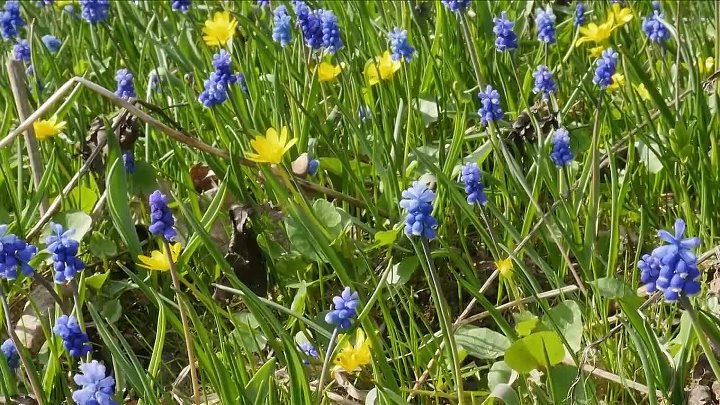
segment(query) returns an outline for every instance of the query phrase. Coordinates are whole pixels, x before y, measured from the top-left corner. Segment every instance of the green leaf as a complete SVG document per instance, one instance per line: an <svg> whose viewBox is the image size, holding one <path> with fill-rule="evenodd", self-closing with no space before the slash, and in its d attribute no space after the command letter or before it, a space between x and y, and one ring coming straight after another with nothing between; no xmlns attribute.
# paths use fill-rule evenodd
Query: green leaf
<svg viewBox="0 0 720 405"><path fill-rule="evenodd" d="M72 201L79 210L88 214L92 212L98 200L98 196L97 191L83 185L78 185L68 194L68 198Z"/></svg>
<svg viewBox="0 0 720 405"><path fill-rule="evenodd" d="M416 99L414 105L415 103L415 108L419 111L424 124L427 126L432 123L438 120L439 113L439 109L437 103L429 100L421 99Z"/></svg>
<svg viewBox="0 0 720 405"><path fill-rule="evenodd" d="M267 402L270 387L275 369L276 358L271 358L259 369L245 387L247 398L251 404L263 404Z"/></svg>
<svg viewBox="0 0 720 405"><path fill-rule="evenodd" d="M491 405L496 403L495 399L499 399L503 403L507 405L520 405L520 401L519 397L517 393L510 385L504 384L499 384L492 390L488 397L483 403L483 405L487 404Z"/></svg>
<svg viewBox="0 0 720 405"><path fill-rule="evenodd" d="M394 264L387 276L387 283L391 285L403 285L409 281L419 265L419 259L415 256L409 256L402 260L400 263Z"/></svg>
<svg viewBox="0 0 720 405"><path fill-rule="evenodd" d="M96 231L91 234L90 240L88 246L93 256L100 258L107 258L113 256L117 254L117 247L114 241L106 237L101 233Z"/></svg>
<svg viewBox="0 0 720 405"><path fill-rule="evenodd" d="M69 212L64 212L55 217L55 221L64 226L65 230L71 229L75 230L71 238L72 239L80 242L84 236L90 229L92 225L92 219L89 215L82 211L71 211Z"/></svg>
<svg viewBox="0 0 720 405"><path fill-rule="evenodd" d="M565 353L563 344L557 333L553 331L540 331L532 334L516 341L505 351L505 362L513 369L520 373L524 374L536 369L545 369L549 366L558 364L563 360Z"/></svg>
<svg viewBox="0 0 720 405"><path fill-rule="evenodd" d="M119 320L122 315L122 306L119 299L115 299L104 302L100 310L100 314L106 319L108 323L113 324Z"/></svg>
<svg viewBox="0 0 720 405"><path fill-rule="evenodd" d="M130 182L135 193L148 194L152 193L157 187L156 173L154 168L146 162L142 161L137 161L135 167L135 171L130 176Z"/></svg>
<svg viewBox="0 0 720 405"><path fill-rule="evenodd" d="M302 255L311 260L316 261L325 261L317 253L305 228L293 218L289 217L286 220L286 229L288 238L293 247Z"/></svg>
<svg viewBox="0 0 720 405"><path fill-rule="evenodd" d="M520 337L528 336L533 332L540 322L539 318L535 315L528 312L526 312L516 317L516 322L515 330Z"/></svg>
<svg viewBox="0 0 720 405"><path fill-rule="evenodd" d="M141 254L141 246L135 229L128 202L127 183L125 173L125 169L121 158L116 158L108 171L107 180L107 204L111 219L120 236L127 246L133 258Z"/></svg>
<svg viewBox="0 0 720 405"><path fill-rule="evenodd" d="M392 230L379 231L375 233L374 238L375 243L373 247L378 247L391 245L397 240L399 233L399 229L390 229Z"/></svg>
<svg viewBox="0 0 720 405"><path fill-rule="evenodd" d="M487 328L482 328L471 325L462 325L455 333L455 337L457 344L463 348L471 355L483 359L494 359L500 357L510 346L510 340L505 336Z"/></svg>
<svg viewBox="0 0 720 405"><path fill-rule="evenodd" d="M584 405L589 403L587 399L586 388L592 388L592 379L586 378L580 378L579 382L573 386L578 375L578 367L562 364L550 368L549 373L549 379L552 385L552 391L555 397L555 404L580 405ZM572 397L568 398L569 394L572 394Z"/></svg>
<svg viewBox="0 0 720 405"><path fill-rule="evenodd" d="M577 352L581 347L582 336L583 328L581 311L579 306L576 301L566 300L549 310L543 318L543 323L549 330L554 330L554 326L558 328L558 332L565 338L573 352Z"/></svg>
<svg viewBox="0 0 720 405"><path fill-rule="evenodd" d="M313 209L320 223L323 224L330 233L331 238L334 239L339 236L338 227L341 225L342 217L333 204L323 199L318 199L313 204Z"/></svg>
<svg viewBox="0 0 720 405"><path fill-rule="evenodd" d="M501 384L512 384L517 377L517 373L509 367L505 361L496 361L491 367L487 377L488 379L488 387L491 391L497 386Z"/></svg>
<svg viewBox="0 0 720 405"><path fill-rule="evenodd" d="M85 278L85 285L86 285L98 291L102 288L110 273L109 269L106 273L98 273L91 276Z"/></svg>
<svg viewBox="0 0 720 405"><path fill-rule="evenodd" d="M623 281L612 277L605 277L597 280L596 284L598 292L603 298L613 298L617 299L620 298L637 297L635 291L627 284Z"/></svg>

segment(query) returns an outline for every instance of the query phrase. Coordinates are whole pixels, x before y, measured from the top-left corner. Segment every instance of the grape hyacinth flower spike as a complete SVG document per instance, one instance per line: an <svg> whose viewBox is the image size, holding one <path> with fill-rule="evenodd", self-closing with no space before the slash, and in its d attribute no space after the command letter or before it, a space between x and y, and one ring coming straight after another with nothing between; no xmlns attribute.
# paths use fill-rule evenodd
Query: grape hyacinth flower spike
<svg viewBox="0 0 720 405"><path fill-rule="evenodd" d="M106 367L95 359L88 363L80 363L80 372L74 376L74 381L80 388L72 393L73 400L79 405L118 405L113 399L115 381L113 377L106 375Z"/></svg>
<svg viewBox="0 0 720 405"><path fill-rule="evenodd" d="M493 19L494 25L493 31L496 36L495 45L497 52L503 52L507 50L512 50L517 48L517 37L513 30L514 22L509 20L507 17L507 12L503 11L500 16Z"/></svg>
<svg viewBox="0 0 720 405"><path fill-rule="evenodd" d="M436 229L438 225L437 220L432 216L433 204L435 197L435 193L423 182L419 181L415 181L412 186L402 192L402 199L399 204L401 208L405 209L407 213L405 221L405 233L409 236L419 236L428 240L434 239L436 235Z"/></svg>
<svg viewBox="0 0 720 405"><path fill-rule="evenodd" d="M20 365L20 357L16 347L12 339L9 338L4 341L0 347L0 349L7 362L8 366L13 373Z"/></svg>
<svg viewBox="0 0 720 405"><path fill-rule="evenodd" d="M553 149L550 155L551 158L557 167L564 167L571 163L574 158L573 154L570 148L570 143L569 132L563 128L558 128L555 132L553 138Z"/></svg>
<svg viewBox="0 0 720 405"><path fill-rule="evenodd" d="M157 190L150 195L149 200L151 223L149 226L149 230L153 235L162 237L167 241L173 241L177 235L177 233L174 227L174 219L168 205L168 197L158 190Z"/></svg>
<svg viewBox="0 0 720 405"><path fill-rule="evenodd" d="M89 353L92 349L89 343L89 336L81 329L77 319L73 316L62 315L57 320L53 332L62 339L64 346L72 357L82 357Z"/></svg>
<svg viewBox="0 0 720 405"><path fill-rule="evenodd" d="M64 284L73 280L78 271L82 271L85 267L84 262L77 257L79 246L79 242L71 238L75 231L74 229L64 230L62 225L55 223L50 223L53 233L47 237L46 241L48 245L47 250L51 253L54 264L55 274L55 283L60 284Z"/></svg>
<svg viewBox="0 0 720 405"><path fill-rule="evenodd" d="M37 252L37 248L33 245L26 242L15 235L7 233L8 225L0 225L0 279L13 280L17 277L17 271L19 266L23 275L30 277L34 272L33 268L29 265L29 261L34 257Z"/></svg>
<svg viewBox="0 0 720 405"><path fill-rule="evenodd" d="M356 310L360 303L357 292L351 291L350 287L346 287L343 291L340 296L333 297L333 301L334 309L327 313L325 317L325 321L330 324L335 325L338 329L346 330L350 328L352 319L357 315Z"/></svg>
<svg viewBox="0 0 720 405"><path fill-rule="evenodd" d="M482 205L487 202L487 198L484 192L484 187L482 182L480 169L476 163L471 163L462 167L461 176L461 180L464 185L468 204L478 204Z"/></svg>
<svg viewBox="0 0 720 405"><path fill-rule="evenodd" d="M481 124L485 127L488 123L500 120L505 116L500 105L500 98L498 91L494 89L489 85L488 85L485 90L478 93L481 105L480 109L477 111L481 119Z"/></svg>

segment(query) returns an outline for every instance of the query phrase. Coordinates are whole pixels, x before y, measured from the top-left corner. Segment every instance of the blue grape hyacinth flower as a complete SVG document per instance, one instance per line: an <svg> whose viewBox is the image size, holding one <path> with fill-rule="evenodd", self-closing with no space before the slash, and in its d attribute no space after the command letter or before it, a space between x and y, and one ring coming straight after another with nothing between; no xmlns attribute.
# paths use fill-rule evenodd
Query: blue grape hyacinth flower
<svg viewBox="0 0 720 405"><path fill-rule="evenodd" d="M360 303L358 293L351 291L350 287L345 287L340 296L336 296L332 299L334 307L331 311L326 314L325 319L327 323L335 326L342 330L346 330L350 328L352 319L357 315L357 308Z"/></svg>
<svg viewBox="0 0 720 405"><path fill-rule="evenodd" d="M481 106L478 112L483 126L488 125L488 123L500 120L505 116L500 105L499 93L488 84L484 91L481 90L478 94L480 100Z"/></svg>
<svg viewBox="0 0 720 405"><path fill-rule="evenodd" d="M309 176L313 176L316 174L318 170L320 165L320 161L317 159L313 159L308 162L307 173Z"/></svg>
<svg viewBox="0 0 720 405"><path fill-rule="evenodd" d="M211 108L223 103L227 98L227 87L225 83L221 81L214 71L204 83L204 90L199 94L198 101L208 108Z"/></svg>
<svg viewBox="0 0 720 405"><path fill-rule="evenodd" d="M135 90L133 82L133 74L127 69L123 68L118 70L115 77L117 84L117 89L115 94L121 98L126 99L137 97L136 96Z"/></svg>
<svg viewBox="0 0 720 405"><path fill-rule="evenodd" d="M279 43L282 47L286 47L292 40L291 25L291 18L285 6L280 4L273 12L273 30L272 37L275 42Z"/></svg>
<svg viewBox="0 0 720 405"><path fill-rule="evenodd" d="M552 72L544 65L539 65L532 75L534 79L534 86L533 91L535 94L542 93L543 99L547 100L550 94L556 92L556 86L554 81Z"/></svg>
<svg viewBox="0 0 720 405"><path fill-rule="evenodd" d="M569 132L563 128L558 128L555 132L553 138L553 149L550 155L551 158L557 167L562 167L566 166L573 161L574 157L570 147L570 141Z"/></svg>
<svg viewBox="0 0 720 405"><path fill-rule="evenodd" d="M46 242L48 244L47 249L52 255L53 263L55 271L55 275L54 279L56 284L64 284L74 279L77 272L82 271L85 267L84 262L77 257L79 246L79 242L71 238L75 231L72 227L66 231L61 224L51 223L50 226L53 232L47 237Z"/></svg>
<svg viewBox="0 0 720 405"><path fill-rule="evenodd" d="M34 245L30 244L13 234L7 234L8 225L0 225L0 279L13 280L17 277L18 266L25 276L32 276L34 271L28 262L37 254L37 249Z"/></svg>
<svg viewBox="0 0 720 405"><path fill-rule="evenodd" d="M401 208L405 209L407 213L405 220L405 233L409 236L419 236L428 240L435 238L438 224L436 219L432 216L433 204L435 197L435 193L423 182L419 181L415 181L412 186L402 192L402 198L399 204Z"/></svg>
<svg viewBox="0 0 720 405"><path fill-rule="evenodd" d="M134 173L136 169L135 160L133 151L129 150L125 150L127 151L124 151L122 156L123 160L123 162L126 172L130 174Z"/></svg>
<svg viewBox="0 0 720 405"><path fill-rule="evenodd" d="M81 330L80 326L76 318L72 316L63 315L58 318L54 327L53 332L62 339L64 346L72 357L82 357L89 353L92 349L89 343L89 338L87 334Z"/></svg>
<svg viewBox="0 0 720 405"><path fill-rule="evenodd" d="M341 35L341 32L337 22L337 18L333 12L329 10L318 10L318 17L320 21L322 36L322 47L326 49L330 54L334 54L344 46Z"/></svg>
<svg viewBox="0 0 720 405"><path fill-rule="evenodd" d="M169 242L174 240L177 234L177 232L174 227L174 219L168 205L168 197L158 190L156 190L150 195L149 200L151 223L148 230L154 235L158 236L162 236L165 240Z"/></svg>
<svg viewBox="0 0 720 405"><path fill-rule="evenodd" d="M668 29L660 20L664 18L663 14L660 10L660 6L659 2L653 2L653 13L647 17L643 17L642 24L642 31L652 42L661 42L666 40L670 37L670 33Z"/></svg>
<svg viewBox="0 0 720 405"><path fill-rule="evenodd" d="M230 54L222 48L219 52L213 55L212 65L215 69L204 83L204 89L197 99L206 107L211 108L224 102L227 98L229 85L234 84L239 82L243 91L247 94L247 87L242 74L235 74L232 68L232 62Z"/></svg>
<svg viewBox="0 0 720 405"><path fill-rule="evenodd" d="M26 39L21 39L14 45L13 50L13 54L15 59L23 62L27 64L31 62L31 51L29 43Z"/></svg>
<svg viewBox="0 0 720 405"><path fill-rule="evenodd" d="M480 167L475 163L471 163L463 166L461 173L461 180L465 187L465 192L467 196L467 201L469 205L478 204L484 205L487 201L487 197L484 193L484 186L482 182Z"/></svg>
<svg viewBox="0 0 720 405"><path fill-rule="evenodd" d="M682 296L692 296L698 294L701 289L699 281L700 275L697 256L693 251L700 243L699 237L683 238L686 226L685 222L679 218L675 220L674 235L665 230L659 230L658 235L666 244L655 248L651 253L652 259L643 257L643 261L637 265L641 270L641 281L647 285L654 281L656 289L662 291L666 302L673 302ZM650 269L643 273L644 267Z"/></svg>
<svg viewBox="0 0 720 405"><path fill-rule="evenodd" d="M388 35L390 42L390 46L393 60L398 61L403 59L406 61L411 61L416 50L410 44L408 41L408 35L406 30L396 27L394 30L389 32Z"/></svg>
<svg viewBox="0 0 720 405"><path fill-rule="evenodd" d="M442 0L442 3L451 11L455 13L463 13L470 4L472 0Z"/></svg>
<svg viewBox="0 0 720 405"><path fill-rule="evenodd" d="M73 400L79 405L118 405L113 399L113 394L115 382L114 377L106 375L106 370L105 366L96 360L93 360L89 363L81 363L79 367L80 372L74 376L74 381L80 388L72 393Z"/></svg>
<svg viewBox="0 0 720 405"><path fill-rule="evenodd" d="M18 29L26 25L20 14L19 3L17 0L7 0L4 5L3 10L0 14L0 32L3 38L7 40L14 39L18 34Z"/></svg>
<svg viewBox="0 0 720 405"><path fill-rule="evenodd" d="M302 1L294 1L293 4L297 20L297 24L300 28L306 45L312 49L320 49L323 44L323 29L317 11L312 10Z"/></svg>
<svg viewBox="0 0 720 405"><path fill-rule="evenodd" d="M0 347L0 349L7 362L8 366L13 373L20 365L20 357L16 347L12 339L9 338L4 341Z"/></svg>
<svg viewBox="0 0 720 405"><path fill-rule="evenodd" d="M49 35L44 35L41 39L43 40L42 41L49 51L49 52L53 54L57 53L62 44L60 40L56 37L48 34Z"/></svg>
<svg viewBox="0 0 720 405"><path fill-rule="evenodd" d="M308 357L317 359L319 358L319 354L316 348L310 342L306 341L299 344L299 346L300 350Z"/></svg>
<svg viewBox="0 0 720 405"><path fill-rule="evenodd" d="M94 25L106 19L108 15L110 6L109 0L80 0L81 14L82 18Z"/></svg>
<svg viewBox="0 0 720 405"><path fill-rule="evenodd" d="M540 8L536 8L536 16L537 36L539 41L548 44L552 44L556 42L556 38L555 23L556 17L553 12L552 7L548 5L544 10Z"/></svg>
<svg viewBox="0 0 720 405"><path fill-rule="evenodd" d="M582 25L586 22L585 12L586 12L585 4L581 2L579 2L576 6L574 18L574 27L578 27Z"/></svg>
<svg viewBox="0 0 720 405"><path fill-rule="evenodd" d="M662 265L658 258L651 254L644 254L637 265L641 272L640 278L642 283L644 284L648 293L652 293L657 291L656 283L660 273Z"/></svg>
<svg viewBox="0 0 720 405"><path fill-rule="evenodd" d="M514 22L507 19L507 12L503 11L500 16L493 19L494 25L493 31L496 35L495 46L498 52L502 52L509 50L517 49L517 35L513 32Z"/></svg>
<svg viewBox="0 0 720 405"><path fill-rule="evenodd" d="M189 11L191 4L191 0L172 0L171 3L171 8L175 11L179 11L183 13L187 13Z"/></svg>
<svg viewBox="0 0 720 405"><path fill-rule="evenodd" d="M233 84L237 82L237 76L234 72L232 68L232 62L230 54L226 50L222 49L219 52L213 55L212 64L215 69L216 77L216 81L223 83L226 85Z"/></svg>
<svg viewBox="0 0 720 405"><path fill-rule="evenodd" d="M601 57L597 61L595 74L592 81L597 84L601 89L605 89L610 85L614 83L612 77L615 72L618 58L618 53L611 48L603 50Z"/></svg>

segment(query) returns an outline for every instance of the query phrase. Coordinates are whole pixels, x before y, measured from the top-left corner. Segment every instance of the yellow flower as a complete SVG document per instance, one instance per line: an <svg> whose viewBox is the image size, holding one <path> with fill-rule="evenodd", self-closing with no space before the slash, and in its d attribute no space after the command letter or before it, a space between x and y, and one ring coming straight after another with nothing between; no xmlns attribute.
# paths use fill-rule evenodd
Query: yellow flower
<svg viewBox="0 0 720 405"><path fill-rule="evenodd" d="M605 48L605 47L601 45L601 46L594 47L589 50L591 57L598 58L602 56L602 53Z"/></svg>
<svg viewBox="0 0 720 405"><path fill-rule="evenodd" d="M204 34L203 39L208 46L225 46L232 38L237 26L237 21L226 11L224 11L215 13L212 20L205 21L205 25L202 30L203 34Z"/></svg>
<svg viewBox="0 0 720 405"><path fill-rule="evenodd" d="M612 6L612 13L615 24L615 27L620 27L632 20L633 16L632 12L630 8L622 8L619 3L614 3Z"/></svg>
<svg viewBox="0 0 720 405"><path fill-rule="evenodd" d="M296 143L296 139L290 139L288 142L288 131L287 127L282 127L279 137L276 130L272 127L266 130L266 136L256 136L255 139L250 141L250 145L254 149L256 153L246 153L246 156L249 160L260 163L266 163L279 164L282 160L284 154Z"/></svg>
<svg viewBox="0 0 720 405"><path fill-rule="evenodd" d="M335 371L339 370L343 370L347 372L353 372L358 371L365 365L369 364L371 360L370 345L369 341L365 339L365 335L362 329L358 328L356 332L355 341L355 345L351 344L349 340L346 341L344 346L338 355L335 360L336 365L334 368Z"/></svg>
<svg viewBox="0 0 720 405"><path fill-rule="evenodd" d="M318 75L320 82L326 82L334 80L341 72L344 67L344 64L334 65L330 63L326 62L322 62L318 67Z"/></svg>
<svg viewBox="0 0 720 405"><path fill-rule="evenodd" d="M614 73L612 76L612 84L606 87L608 91L613 91L618 89L625 84L625 76L619 73Z"/></svg>
<svg viewBox="0 0 720 405"><path fill-rule="evenodd" d="M77 3L77 0L58 0L53 4L58 8L64 8L65 6Z"/></svg>
<svg viewBox="0 0 720 405"><path fill-rule="evenodd" d="M650 94L646 87L645 87L644 83L642 83L638 85L637 86L633 85L634 88L642 100L647 101L649 101L651 98Z"/></svg>
<svg viewBox="0 0 720 405"><path fill-rule="evenodd" d="M153 250L150 257L142 255L138 256L138 259L144 264L137 264L140 266L153 271L167 271L171 268L166 254L157 250ZM171 246L172 261L176 263L182 247L180 243L176 243Z"/></svg>
<svg viewBox="0 0 720 405"><path fill-rule="evenodd" d="M388 80L392 78L396 72L400 69L401 63L400 61L393 61L390 52L386 51L381 57L377 56L366 64L365 72L365 76L368 82L371 86L377 84L382 80Z"/></svg>
<svg viewBox="0 0 720 405"><path fill-rule="evenodd" d="M702 57L698 57L698 62L697 62L699 70L701 74L707 74L711 73L714 67L714 59L713 57L709 57L703 60Z"/></svg>
<svg viewBox="0 0 720 405"><path fill-rule="evenodd" d="M496 261L496 266L502 277L507 279L513 277L514 271L513 263L511 258L507 258Z"/></svg>
<svg viewBox="0 0 720 405"><path fill-rule="evenodd" d="M58 117L54 116L47 120L39 120L34 122L33 126L36 137L39 140L43 140L57 135L64 129L66 125L66 121L57 122L57 118Z"/></svg>
<svg viewBox="0 0 720 405"><path fill-rule="evenodd" d="M581 36L577 41L576 46L586 42L603 43L609 39L615 26L614 25L614 17L611 15L606 22L599 25L591 21L587 26L578 28Z"/></svg>

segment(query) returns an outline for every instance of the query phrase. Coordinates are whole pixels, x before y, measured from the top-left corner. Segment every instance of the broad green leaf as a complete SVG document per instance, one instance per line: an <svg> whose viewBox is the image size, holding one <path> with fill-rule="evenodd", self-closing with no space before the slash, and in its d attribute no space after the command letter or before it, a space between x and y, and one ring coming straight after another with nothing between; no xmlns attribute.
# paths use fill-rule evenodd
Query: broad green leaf
<svg viewBox="0 0 720 405"><path fill-rule="evenodd" d="M584 405L589 403L586 394L586 385L592 389L592 383L593 379L580 377L580 380L573 386L578 375L578 367L562 364L550 367L549 374L549 380L551 381L556 404L560 405L564 404L569 405Z"/></svg>
<svg viewBox="0 0 720 405"><path fill-rule="evenodd" d="M567 300L560 303L548 311L543 318L543 323L548 329L553 330L556 326L560 334L564 336L574 353L581 349L582 336L583 328L581 311L579 306L576 301Z"/></svg>
<svg viewBox="0 0 720 405"><path fill-rule="evenodd" d="M109 269L106 273L98 273L91 276L85 278L85 285L90 287L97 291L101 290L110 273Z"/></svg>
<svg viewBox="0 0 720 405"><path fill-rule="evenodd" d="M504 384L499 384L492 390L488 397L483 403L484 404L491 405L496 403L496 399L499 399L503 404L508 405L520 405L520 399L517 393L510 385Z"/></svg>
<svg viewBox="0 0 720 405"><path fill-rule="evenodd" d="M64 212L56 216L55 221L61 224L66 229L64 230L74 229L74 232L70 238L80 242L90 229L92 225L92 219L89 215L82 211L71 211L69 212Z"/></svg>
<svg viewBox="0 0 720 405"><path fill-rule="evenodd" d="M482 328L471 325L462 325L455 333L455 337L457 344L466 350L471 355L483 359L494 359L500 357L510 346L510 340L505 336L487 328Z"/></svg>
<svg viewBox="0 0 720 405"><path fill-rule="evenodd" d="M379 231L375 233L374 238L375 243L373 247L378 247L392 245L396 241L399 234L399 229L390 229L392 230Z"/></svg>
<svg viewBox="0 0 720 405"><path fill-rule="evenodd" d="M565 353L563 344L557 333L553 331L543 331L537 332L513 342L509 348L505 351L505 362L513 369L522 374L528 373L533 370L538 369L545 369L549 366L558 364L563 360Z"/></svg>
<svg viewBox="0 0 720 405"><path fill-rule="evenodd" d="M90 214L98 200L98 195L96 191L84 185L80 184L73 189L68 195L68 197L75 205L79 210L85 213Z"/></svg>
<svg viewBox="0 0 720 405"><path fill-rule="evenodd" d="M599 279L593 284L597 286L598 292L603 298L625 298L635 296L637 296L631 287L623 281L612 277L605 277Z"/></svg>
<svg viewBox="0 0 720 405"><path fill-rule="evenodd" d="M100 258L107 258L113 256L117 253L117 246L114 241L108 238L103 234L99 232L95 231L91 235L88 246L93 256Z"/></svg>
<svg viewBox="0 0 720 405"><path fill-rule="evenodd" d="M409 281L419 265L419 259L415 256L408 256L399 263L394 264L387 276L387 283L391 285L402 285Z"/></svg>
<svg viewBox="0 0 720 405"><path fill-rule="evenodd" d="M487 376L488 382L488 387L491 391L497 386L501 384L507 384L512 385L518 375L515 371L510 368L505 361L496 361L491 367L489 372Z"/></svg>
<svg viewBox="0 0 720 405"><path fill-rule="evenodd" d="M424 124L427 126L432 123L438 120L439 113L439 109L438 104L434 102L429 100L421 99L416 99L414 105L420 114Z"/></svg>

